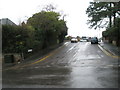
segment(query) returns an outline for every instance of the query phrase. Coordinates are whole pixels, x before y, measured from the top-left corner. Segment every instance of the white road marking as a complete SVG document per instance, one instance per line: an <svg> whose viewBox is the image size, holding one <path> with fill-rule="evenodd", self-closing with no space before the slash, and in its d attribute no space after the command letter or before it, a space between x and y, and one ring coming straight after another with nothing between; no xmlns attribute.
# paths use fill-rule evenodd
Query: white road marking
<svg viewBox="0 0 120 90"><path fill-rule="evenodd" d="M101 55L101 57L104 57L104 55Z"/></svg>
<svg viewBox="0 0 120 90"><path fill-rule="evenodd" d="M67 52L71 51L75 46L75 45L71 47Z"/></svg>
<svg viewBox="0 0 120 90"><path fill-rule="evenodd" d="M64 45L67 46L68 46L69 42L65 42Z"/></svg>

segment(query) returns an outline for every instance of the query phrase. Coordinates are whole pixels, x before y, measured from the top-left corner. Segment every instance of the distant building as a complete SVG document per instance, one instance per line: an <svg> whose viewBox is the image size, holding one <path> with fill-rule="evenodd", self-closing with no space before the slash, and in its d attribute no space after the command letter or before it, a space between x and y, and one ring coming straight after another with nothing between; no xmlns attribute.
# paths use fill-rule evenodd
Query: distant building
<svg viewBox="0 0 120 90"><path fill-rule="evenodd" d="M17 25L9 19L7 18L2 18L4 19L0 19L0 24L3 25Z"/></svg>

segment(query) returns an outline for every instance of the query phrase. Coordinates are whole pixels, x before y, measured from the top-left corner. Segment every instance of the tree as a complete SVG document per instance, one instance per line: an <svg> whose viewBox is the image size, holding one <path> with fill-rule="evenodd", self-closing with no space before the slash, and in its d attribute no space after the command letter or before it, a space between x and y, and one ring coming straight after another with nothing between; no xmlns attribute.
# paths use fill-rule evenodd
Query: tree
<svg viewBox="0 0 120 90"><path fill-rule="evenodd" d="M29 48L33 48L34 46L34 37L35 39L34 33L34 29L30 26L25 25L21 26L15 26L7 25L3 25L2 30L2 37L3 35L2 40L3 52L6 53L10 53L8 52L13 53L17 53L26 52Z"/></svg>
<svg viewBox="0 0 120 90"><path fill-rule="evenodd" d="M120 22L119 23L120 16L119 18L120 12L120 2L91 2L89 7L87 8L86 13L87 13L89 18L91 19L87 21L89 22L87 23L89 23L91 28L95 27L95 29L97 28L106 27L106 32L105 30L102 34L104 38L105 36L107 39L108 37L110 44L113 40L117 42L117 45L120 45L120 26L119 28ZM109 21L106 21L104 20L109 19ZM104 22L106 23L103 23Z"/></svg>
<svg viewBox="0 0 120 90"><path fill-rule="evenodd" d="M110 42L114 41L113 40L118 42L116 43L118 47L119 45L120 47L120 18L116 18L116 22L115 23L117 24L113 25L111 26L113 27L107 27L106 32L105 30L102 34L104 38L105 37L109 38L109 42Z"/></svg>
<svg viewBox="0 0 120 90"><path fill-rule="evenodd" d="M15 48L15 44L16 40L15 36L18 34L16 34L17 30L16 32L16 26L7 25L3 25L2 28L2 50L3 54L5 51L6 53L9 52L16 52L16 49L12 49Z"/></svg>
<svg viewBox="0 0 120 90"><path fill-rule="evenodd" d="M31 17L28 19L26 25L24 22L20 25L19 26L3 25L2 30L2 39L3 53L18 53L23 54L23 52L26 58L30 53L28 53L28 49L32 49L34 54L34 52L37 52L45 48L49 48L50 46L58 44L63 42L65 37L66 34L67 36L67 29L66 22L64 20L60 19L60 15L61 16L58 12L54 12L53 9L55 9L51 6L46 6L49 7L48 10L44 11L44 10L40 12L35 14Z"/></svg>
<svg viewBox="0 0 120 90"><path fill-rule="evenodd" d="M68 29L66 25L66 22L64 20L60 20L58 24L56 29L58 34L58 39L61 44L63 42L65 37L67 34L67 29Z"/></svg>
<svg viewBox="0 0 120 90"><path fill-rule="evenodd" d="M91 2L89 7L87 8L86 13L90 19L89 21L88 19L88 23L91 24L90 27L91 28L95 27L95 29L98 28L106 27L109 23L110 28L112 25L112 17L114 17L114 25L115 23L116 14L120 14L119 8L120 6L119 7L120 3L118 2ZM109 17L109 21L107 20Z"/></svg>
<svg viewBox="0 0 120 90"><path fill-rule="evenodd" d="M44 41L42 42L43 44L43 48L45 48L51 45L57 44L59 38L60 42L63 42L63 39L67 33L67 29L66 22L63 20L61 20L59 19L60 15L59 13L52 11L42 11L40 12L35 14L30 18L28 19L27 24L33 26L35 29L37 33L35 33L39 36L37 38L39 38L39 40L35 39L39 42ZM39 35L38 34L39 32Z"/></svg>

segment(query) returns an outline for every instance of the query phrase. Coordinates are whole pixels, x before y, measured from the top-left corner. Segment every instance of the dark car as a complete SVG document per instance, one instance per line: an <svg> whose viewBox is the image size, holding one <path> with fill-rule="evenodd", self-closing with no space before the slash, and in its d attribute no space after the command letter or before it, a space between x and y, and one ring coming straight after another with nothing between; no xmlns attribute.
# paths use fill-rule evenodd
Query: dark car
<svg viewBox="0 0 120 90"><path fill-rule="evenodd" d="M92 37L91 40L91 44L98 44L98 38L96 37Z"/></svg>

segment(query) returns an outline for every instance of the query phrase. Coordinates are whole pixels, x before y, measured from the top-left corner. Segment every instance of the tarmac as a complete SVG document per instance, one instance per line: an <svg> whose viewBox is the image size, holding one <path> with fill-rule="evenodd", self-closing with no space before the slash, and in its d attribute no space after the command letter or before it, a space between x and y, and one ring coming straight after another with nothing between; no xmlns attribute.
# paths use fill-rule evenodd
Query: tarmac
<svg viewBox="0 0 120 90"><path fill-rule="evenodd" d="M107 51L107 52L116 57L119 59L120 59L120 47L118 47L109 43L105 42L99 42L99 44L103 50ZM12 63L6 63L4 66L1 61L1 67L2 65L1 69L4 70L2 68L6 69L7 68L14 66L16 66L16 64ZM23 61L26 62L27 62L27 61L36 59L40 57L40 53L39 55L37 54L35 55L31 58L29 58ZM21 63L22 63L22 62L21 61ZM18 64L19 64L19 63L18 62ZM1 70L0 69L0 71L1 71Z"/></svg>
<svg viewBox="0 0 120 90"><path fill-rule="evenodd" d="M105 50L109 53L113 54L112 55L120 57L120 47L118 47L109 43L105 42L99 42L99 45ZM1 76L0 81L0 89L2 86L2 76L1 75L3 74L0 74L0 78ZM1 73L2 71L3 70L2 68L6 69L4 68L9 68L11 66L9 65L8 67L2 67L0 69L2 69L2 70L0 70ZM2 62L1 63L0 61L1 65L2 66ZM12 66L13 66L15 65L10 65ZM27 60L26 61L27 63Z"/></svg>

